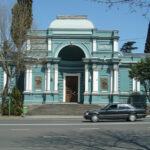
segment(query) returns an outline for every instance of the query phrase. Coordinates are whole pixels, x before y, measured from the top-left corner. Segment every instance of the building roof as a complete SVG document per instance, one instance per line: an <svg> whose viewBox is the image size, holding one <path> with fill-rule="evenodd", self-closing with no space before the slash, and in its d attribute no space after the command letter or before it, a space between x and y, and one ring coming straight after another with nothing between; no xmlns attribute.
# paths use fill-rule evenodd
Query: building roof
<svg viewBox="0 0 150 150"><path fill-rule="evenodd" d="M60 15L56 17L56 20L55 20L50 24L49 29L93 29L95 28L93 23L92 22L88 20L87 16L75 15Z"/></svg>
<svg viewBox="0 0 150 150"><path fill-rule="evenodd" d="M122 53L123 56L132 57L140 57L138 58L143 57L150 56L150 53Z"/></svg>

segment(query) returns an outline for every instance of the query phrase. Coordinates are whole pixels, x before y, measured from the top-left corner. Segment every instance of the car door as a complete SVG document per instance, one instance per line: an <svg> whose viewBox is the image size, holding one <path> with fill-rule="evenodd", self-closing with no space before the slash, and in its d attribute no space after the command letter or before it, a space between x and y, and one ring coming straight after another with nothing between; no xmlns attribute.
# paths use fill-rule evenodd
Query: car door
<svg viewBox="0 0 150 150"><path fill-rule="evenodd" d="M130 107L125 104L123 104L125 105L122 104L118 105L118 118L123 119L129 118L128 117L130 111Z"/></svg>
<svg viewBox="0 0 150 150"><path fill-rule="evenodd" d="M118 109L117 104L112 104L111 106L110 104L110 108L109 106L105 111L104 113L103 111L103 119L117 119L118 117Z"/></svg>

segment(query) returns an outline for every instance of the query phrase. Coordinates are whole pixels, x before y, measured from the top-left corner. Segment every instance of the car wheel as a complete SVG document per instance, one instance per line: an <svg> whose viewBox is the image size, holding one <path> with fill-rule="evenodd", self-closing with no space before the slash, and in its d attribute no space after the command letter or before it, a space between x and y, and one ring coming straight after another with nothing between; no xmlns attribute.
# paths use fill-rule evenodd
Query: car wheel
<svg viewBox="0 0 150 150"><path fill-rule="evenodd" d="M132 114L130 115L129 116L129 121L133 121L132 122L136 120L136 115Z"/></svg>
<svg viewBox="0 0 150 150"><path fill-rule="evenodd" d="M91 118L92 123L93 122L97 122L99 120L97 115L93 115Z"/></svg>

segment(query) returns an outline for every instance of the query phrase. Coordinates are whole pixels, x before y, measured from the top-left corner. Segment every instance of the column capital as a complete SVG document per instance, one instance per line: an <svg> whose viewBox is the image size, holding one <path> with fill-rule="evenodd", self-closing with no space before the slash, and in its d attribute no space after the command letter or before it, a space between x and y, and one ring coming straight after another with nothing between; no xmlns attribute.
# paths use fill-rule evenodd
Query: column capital
<svg viewBox="0 0 150 150"><path fill-rule="evenodd" d="M118 64L114 64L113 66L113 70L118 70L119 68Z"/></svg>
<svg viewBox="0 0 150 150"><path fill-rule="evenodd" d="M26 65L26 69L29 70L33 69L32 68L32 66L30 65Z"/></svg>
<svg viewBox="0 0 150 150"><path fill-rule="evenodd" d="M94 64L92 67L93 70L96 71L98 70L98 66Z"/></svg>
<svg viewBox="0 0 150 150"><path fill-rule="evenodd" d="M89 70L87 69L89 68L87 64L85 64L85 70Z"/></svg>
<svg viewBox="0 0 150 150"><path fill-rule="evenodd" d="M45 69L50 69L51 68L51 64L46 64L45 67Z"/></svg>

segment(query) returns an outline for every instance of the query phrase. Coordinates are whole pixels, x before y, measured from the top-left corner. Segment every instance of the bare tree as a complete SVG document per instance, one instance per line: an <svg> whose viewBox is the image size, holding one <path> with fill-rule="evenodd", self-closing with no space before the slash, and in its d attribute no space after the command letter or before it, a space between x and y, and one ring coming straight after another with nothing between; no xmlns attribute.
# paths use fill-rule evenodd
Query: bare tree
<svg viewBox="0 0 150 150"><path fill-rule="evenodd" d="M122 5L124 4L129 6L129 8L131 12L135 12L139 9L141 9L143 11L142 15L146 17L147 17L149 12L150 12L150 1L148 0L91 0L97 2L101 4L106 4L109 8L114 6L118 6L116 7L118 8Z"/></svg>
<svg viewBox="0 0 150 150"><path fill-rule="evenodd" d="M1 13L0 22L0 64L5 74L6 72L6 81L2 94L2 103L1 107L2 109L2 113L3 115L3 110L5 106L8 94L9 93L11 84L13 79L18 76L18 70L20 71L24 71L25 69L25 65L26 57L24 53L25 48L25 44L24 43L26 39L25 40L26 33L22 22L24 22L24 18L20 18L20 25L23 29L22 30L24 37L21 37L18 40L18 41L24 41L21 43L23 43L19 50L17 48L16 44L12 39L10 33L11 30L10 30L12 22L12 18L10 12L10 10L4 5L0 5L0 15ZM20 10L16 12L19 14L22 13L22 10ZM22 16L25 17L24 13ZM27 12L26 15L28 15ZM15 31L18 32L18 30ZM22 40L21 38L22 38L24 39ZM16 39L17 41L17 37Z"/></svg>
<svg viewBox="0 0 150 150"><path fill-rule="evenodd" d="M15 71L14 67L16 59L16 49L12 41L11 40L10 32L11 16L8 9L5 5L0 5L0 15L1 13L0 22L0 65L5 73L6 73L7 79L6 78L6 83L3 90L2 95L2 111L5 105L7 96L10 89L10 87L12 80L15 76Z"/></svg>
<svg viewBox="0 0 150 150"><path fill-rule="evenodd" d="M21 72L24 72L26 68L26 65L37 64L45 62L46 59L44 58L39 59L35 58L28 57L29 54L31 57L30 50L29 52L25 51L26 49L26 34L31 25L27 28L28 25L25 26L26 23L29 15L27 9L18 8L16 12L15 10L15 15L20 17L16 19L19 21L19 25L15 18L12 24L12 20L10 12L10 11L6 6L2 5L0 5L0 15L1 13L0 22L0 66L6 74L7 78L6 79L6 83L3 90L2 95L2 106L1 104L2 111L2 115L5 106L8 94L10 90L11 82L12 84L13 79L19 76ZM13 39L11 38L13 33ZM13 5L16 6L16 5L17 4ZM21 15L19 14L22 13Z"/></svg>

